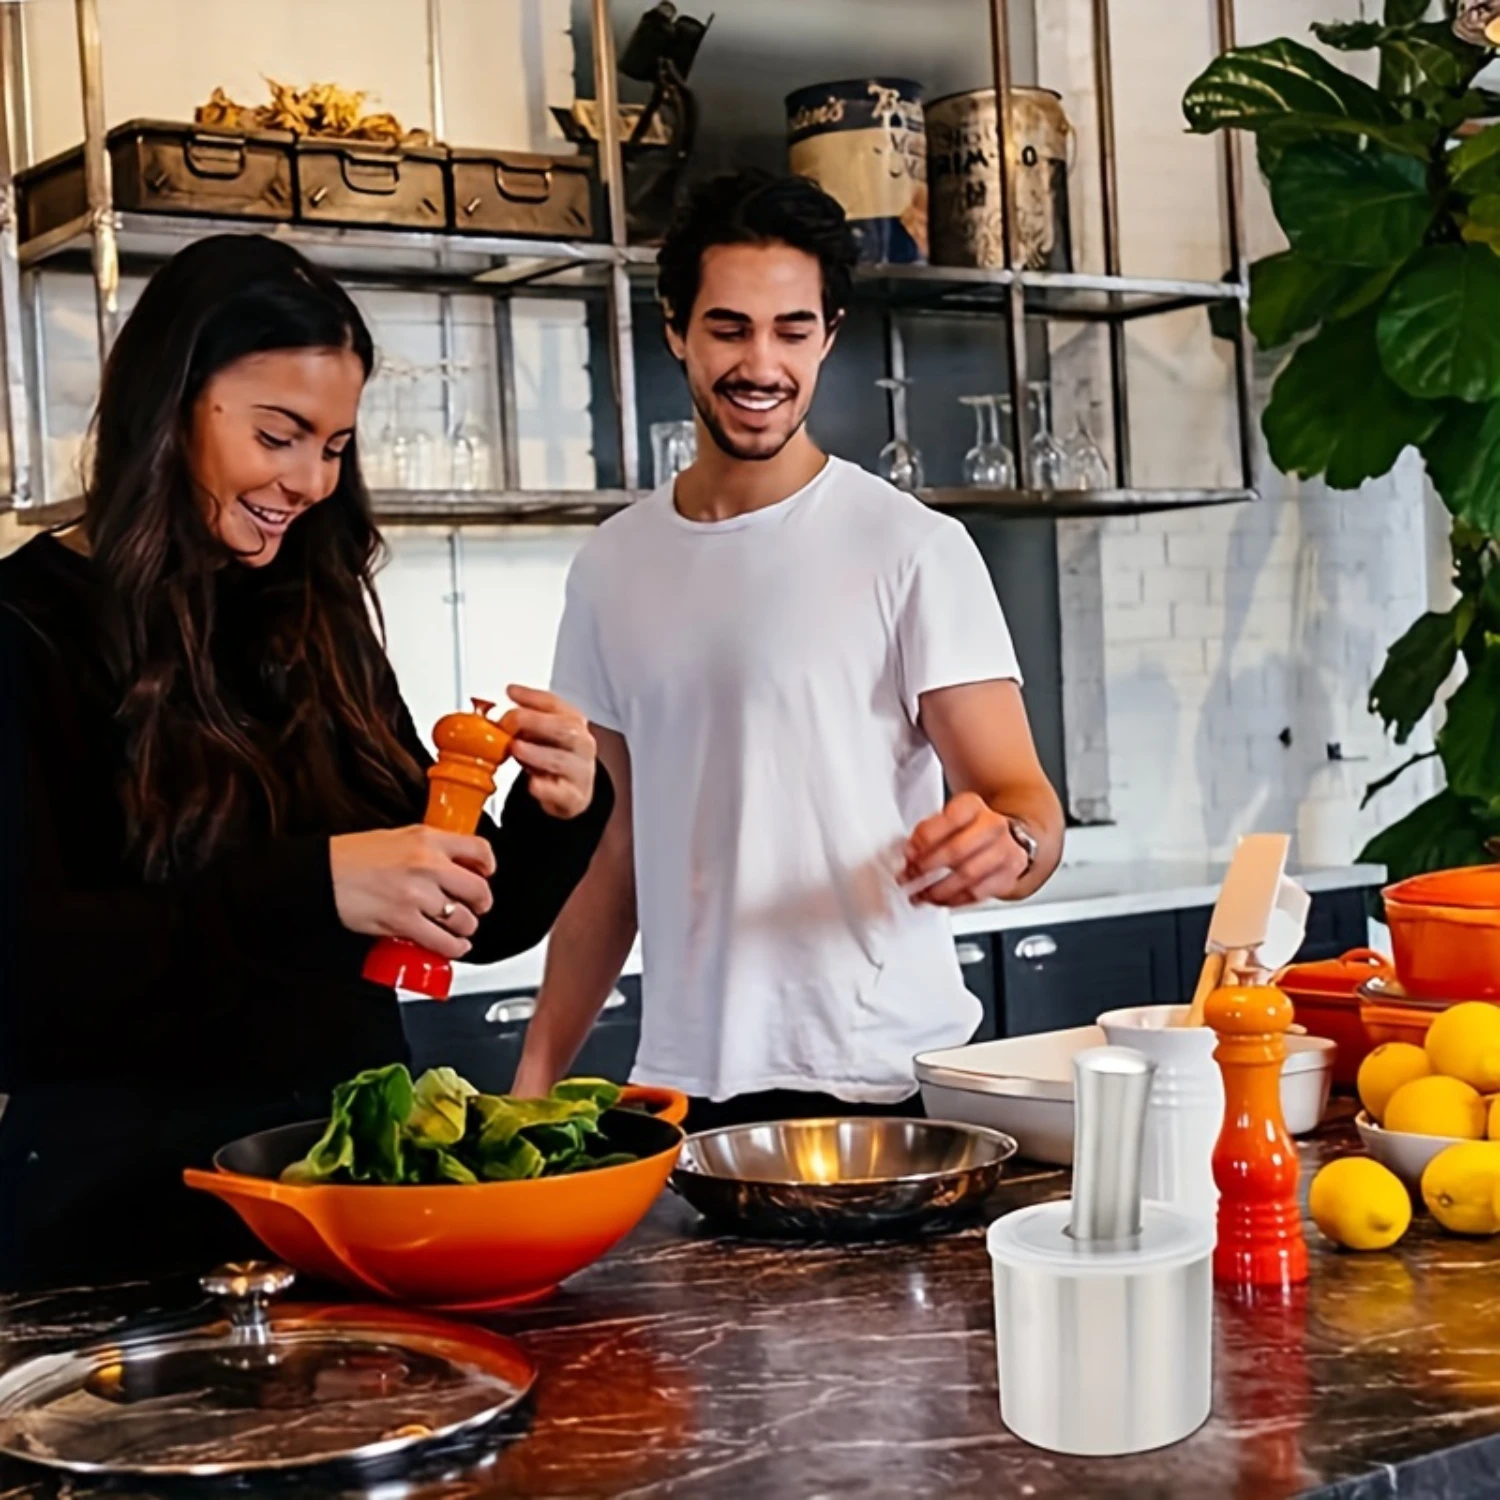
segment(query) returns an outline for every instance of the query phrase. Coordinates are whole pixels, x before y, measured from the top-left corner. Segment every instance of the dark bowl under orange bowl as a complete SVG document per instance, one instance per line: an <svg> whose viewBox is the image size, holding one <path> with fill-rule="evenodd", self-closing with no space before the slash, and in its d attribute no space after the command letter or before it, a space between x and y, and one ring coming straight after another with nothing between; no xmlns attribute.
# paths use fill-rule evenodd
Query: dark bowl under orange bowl
<svg viewBox="0 0 1500 1500"><path fill-rule="evenodd" d="M1417 876L1388 887L1383 893L1395 970L1403 990L1413 999L1454 1002L1474 999L1500 1001L1500 864L1436 872Z"/></svg>
<svg viewBox="0 0 1500 1500"><path fill-rule="evenodd" d="M638 1224L665 1185L682 1147L686 1097L667 1090L633 1088L622 1099L658 1112L615 1108L602 1117L610 1149L635 1152L637 1161L587 1172L525 1181L438 1186L294 1185L279 1181L281 1170L304 1155L323 1130L324 1122L311 1122L258 1133L227 1145L214 1156L214 1171L190 1169L183 1174L188 1185L224 1199L274 1255L305 1273L395 1301L450 1312L479 1312L536 1300L607 1252Z"/></svg>

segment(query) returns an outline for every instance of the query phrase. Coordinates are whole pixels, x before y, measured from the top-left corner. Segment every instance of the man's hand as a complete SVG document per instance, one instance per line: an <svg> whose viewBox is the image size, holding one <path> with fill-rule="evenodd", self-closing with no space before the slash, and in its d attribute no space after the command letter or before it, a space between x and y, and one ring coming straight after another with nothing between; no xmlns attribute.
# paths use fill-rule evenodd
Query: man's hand
<svg viewBox="0 0 1500 1500"><path fill-rule="evenodd" d="M988 900L1012 898L1032 859L1012 834L1009 819L993 810L976 792L962 792L953 797L942 811L920 822L908 840L901 884L913 884L946 870L947 874L913 894L912 903L956 907Z"/></svg>
<svg viewBox="0 0 1500 1500"><path fill-rule="evenodd" d="M596 766L596 741L583 714L552 693L512 684L506 692L516 705L503 716L500 726L514 737L510 748L512 757L526 770L532 798L552 817L567 820L578 816L592 804Z"/></svg>

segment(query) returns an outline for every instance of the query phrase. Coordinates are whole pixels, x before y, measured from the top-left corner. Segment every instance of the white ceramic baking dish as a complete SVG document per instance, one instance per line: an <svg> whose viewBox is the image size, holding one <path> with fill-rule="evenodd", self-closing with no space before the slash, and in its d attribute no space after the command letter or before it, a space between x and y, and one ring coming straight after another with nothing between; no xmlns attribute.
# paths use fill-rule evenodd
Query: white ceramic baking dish
<svg viewBox="0 0 1500 1500"><path fill-rule="evenodd" d="M1072 1160L1073 1107L1072 1058L1079 1050L1107 1044L1103 1031L1097 1025L975 1044L922 1054L915 1059L915 1070L928 1118L980 1125L1006 1132L1018 1141L1021 1156L1041 1162L1067 1166ZM1295 1136L1316 1129L1327 1106L1336 1044L1323 1038L1291 1035L1285 1038L1288 1053L1282 1076L1282 1109L1288 1131Z"/></svg>

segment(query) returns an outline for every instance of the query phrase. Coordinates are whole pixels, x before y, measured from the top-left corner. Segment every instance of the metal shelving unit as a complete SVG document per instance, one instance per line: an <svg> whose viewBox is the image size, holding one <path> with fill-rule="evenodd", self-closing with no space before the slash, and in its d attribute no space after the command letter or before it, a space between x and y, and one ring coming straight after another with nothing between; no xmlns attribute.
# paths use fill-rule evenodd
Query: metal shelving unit
<svg viewBox="0 0 1500 1500"><path fill-rule="evenodd" d="M926 266L861 267L856 295L887 311L891 373L901 373L903 353L892 315L928 312L988 319L1004 341L1013 391L1026 387L1027 323L1036 320L1100 323L1107 329L1116 489L1088 492L1041 492L1027 487L1028 414L1025 401L1013 402L1011 439L1021 487L1013 491L942 489L922 492L930 504L952 512L1010 516L1104 516L1254 500L1254 434L1249 404L1248 275L1243 242L1243 175L1235 133L1223 133L1224 229L1231 279L1207 282L1130 277L1121 272L1108 0L1091 0L1105 272L1068 274L1020 269L1014 179L1001 152L1005 265L995 271ZM295 224L254 226L285 239L354 285L432 290L441 295L445 354L452 337L450 293L486 291L494 296L500 394L501 490L380 492L376 510L389 523L575 525L597 523L641 494L632 303L651 294L656 252L627 242L610 0L592 0L591 26L601 135L598 153L607 237L597 242L548 241ZM38 279L46 268L88 269L93 278L101 357L115 336L121 271L147 270L202 234L251 228L245 221L120 212L112 204L97 0L74 0L83 100L87 214L41 238L18 243L13 174L31 161L30 81L20 6L0 4L0 323L12 481L9 502L24 520L50 525L76 511L78 503L45 493L45 349ZM509 298L518 294L600 297L605 303L620 489L584 491L520 490L515 443L514 377L509 354ZM1214 305L1230 309L1234 334L1240 486L1223 489L1144 490L1132 486L1125 328L1132 320ZM1008 0L987 0L992 63L1001 119L1007 119L1012 91ZM438 0L426 0L430 113L435 136L444 138L444 101ZM1233 0L1211 0L1221 48L1234 45Z"/></svg>

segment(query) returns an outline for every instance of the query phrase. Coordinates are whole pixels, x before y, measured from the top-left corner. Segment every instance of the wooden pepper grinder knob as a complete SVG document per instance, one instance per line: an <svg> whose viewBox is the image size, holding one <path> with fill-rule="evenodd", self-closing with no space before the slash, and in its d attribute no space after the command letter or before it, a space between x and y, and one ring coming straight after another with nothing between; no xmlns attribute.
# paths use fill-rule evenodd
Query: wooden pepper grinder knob
<svg viewBox="0 0 1500 1500"><path fill-rule="evenodd" d="M1214 1273L1217 1281L1244 1286L1292 1286L1308 1279L1308 1259L1298 1202L1299 1158L1283 1122L1280 1099L1282 1065L1286 1055L1284 1035L1294 1016L1288 996L1272 986L1230 986L1215 989L1206 1003L1205 1018L1219 1039L1215 1055L1224 1077L1225 1117L1211 1163L1219 1195Z"/></svg>
<svg viewBox="0 0 1500 1500"><path fill-rule="evenodd" d="M438 758L428 770L429 792L424 824L449 832L470 835L476 831L486 802L496 792L495 773L508 754L513 736L489 716L495 705L487 700L473 699L471 712L456 712L440 718L433 731ZM364 977L378 984L422 994L435 999L446 999L451 989L452 969L448 959L406 939L381 938L373 945L362 968Z"/></svg>

